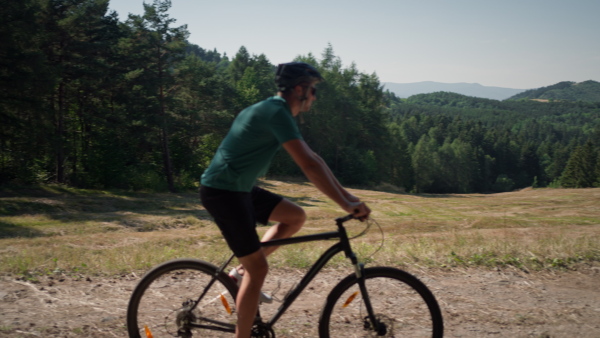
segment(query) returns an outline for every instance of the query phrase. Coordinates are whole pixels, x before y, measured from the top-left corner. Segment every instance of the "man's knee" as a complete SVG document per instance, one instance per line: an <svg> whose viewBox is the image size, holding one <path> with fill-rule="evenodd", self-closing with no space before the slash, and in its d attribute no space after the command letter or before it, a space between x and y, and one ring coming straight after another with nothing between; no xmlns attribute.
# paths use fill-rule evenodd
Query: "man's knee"
<svg viewBox="0 0 600 338"><path fill-rule="evenodd" d="M304 224L307 218L307 217L306 213L304 209L298 206L296 211L292 216L292 223L299 228L300 227Z"/></svg>
<svg viewBox="0 0 600 338"><path fill-rule="evenodd" d="M269 268L264 252L260 249L259 251L243 257L240 257L239 260L243 267L246 273L251 275L255 278L261 278L267 275Z"/></svg>
<svg viewBox="0 0 600 338"><path fill-rule="evenodd" d="M307 218L306 213L303 208L292 202L284 199L276 208L272 214L271 220L276 221L291 227L298 229L302 227L305 222Z"/></svg>

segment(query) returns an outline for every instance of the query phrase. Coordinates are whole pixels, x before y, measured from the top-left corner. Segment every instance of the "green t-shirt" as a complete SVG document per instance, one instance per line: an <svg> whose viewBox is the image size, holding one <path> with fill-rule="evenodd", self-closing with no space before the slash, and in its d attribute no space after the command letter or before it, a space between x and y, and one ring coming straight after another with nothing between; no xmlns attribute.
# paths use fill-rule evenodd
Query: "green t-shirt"
<svg viewBox="0 0 600 338"><path fill-rule="evenodd" d="M230 130L218 148L209 166L202 176L201 184L210 187L224 190L249 192L255 184L257 178L266 174L273 157L282 144L290 140L302 138L297 125L285 100L277 95L244 109L235 119Z"/></svg>

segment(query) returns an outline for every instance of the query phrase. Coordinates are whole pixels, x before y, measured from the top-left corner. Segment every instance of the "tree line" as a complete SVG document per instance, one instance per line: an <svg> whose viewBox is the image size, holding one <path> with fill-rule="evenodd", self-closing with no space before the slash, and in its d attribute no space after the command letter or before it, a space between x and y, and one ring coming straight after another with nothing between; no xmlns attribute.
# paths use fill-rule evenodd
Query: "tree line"
<svg viewBox="0 0 600 338"><path fill-rule="evenodd" d="M130 15L121 22L116 12L108 12L108 0L24 0L6 3L0 10L4 21L0 29L0 83L0 184L29 184L51 182L89 188L145 189L171 191L194 188L233 119L242 108L275 94L274 66L264 54L254 55L242 46L233 57L189 43L187 27L169 17L170 0L157 0L144 6L144 15ZM298 122L306 142L321 155L344 184L374 188L384 182L412 192L442 193L506 191L528 186L588 187L600 184L600 107L599 103L567 102L498 101L472 98L450 93L437 93L400 99L384 89L376 75L359 72L355 64L345 66L329 44L318 59L313 54L299 55L296 60L312 63L321 71L326 81L318 86L318 99L309 113L303 115ZM268 176L298 176L302 174L284 152L278 152Z"/></svg>
<svg viewBox="0 0 600 338"><path fill-rule="evenodd" d="M570 102L500 101L469 97L452 93L434 93L413 96L405 100L393 99L395 103L391 107L391 120L408 143L415 175L415 186L417 190L431 192L498 192L531 186L542 187L594 187L600 182L600 103Z"/></svg>

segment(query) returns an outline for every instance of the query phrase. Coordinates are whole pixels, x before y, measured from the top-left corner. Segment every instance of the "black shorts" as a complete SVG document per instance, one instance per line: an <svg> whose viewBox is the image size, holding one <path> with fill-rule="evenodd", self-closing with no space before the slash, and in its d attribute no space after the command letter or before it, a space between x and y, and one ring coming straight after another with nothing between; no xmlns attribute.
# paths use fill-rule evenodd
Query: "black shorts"
<svg viewBox="0 0 600 338"><path fill-rule="evenodd" d="M258 187L253 187L252 192L237 192L218 189L202 186L200 190L200 197L204 207L214 219L229 246L234 253L236 257L242 257L255 252L260 248L260 240L256 231L256 223L267 224L270 216L275 207L283 200L283 197Z"/></svg>

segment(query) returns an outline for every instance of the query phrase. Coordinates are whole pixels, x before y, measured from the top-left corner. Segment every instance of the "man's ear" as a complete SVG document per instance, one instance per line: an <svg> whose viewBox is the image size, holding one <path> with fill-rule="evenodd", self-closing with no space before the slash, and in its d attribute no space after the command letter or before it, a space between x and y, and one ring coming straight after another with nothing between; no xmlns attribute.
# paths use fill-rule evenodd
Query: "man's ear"
<svg viewBox="0 0 600 338"><path fill-rule="evenodd" d="M307 99L307 89L303 86L299 84L300 85L296 85L293 89L295 96L299 101L302 101Z"/></svg>
<svg viewBox="0 0 600 338"><path fill-rule="evenodd" d="M293 87L293 93L297 95L302 94L302 87L299 85L297 85Z"/></svg>

